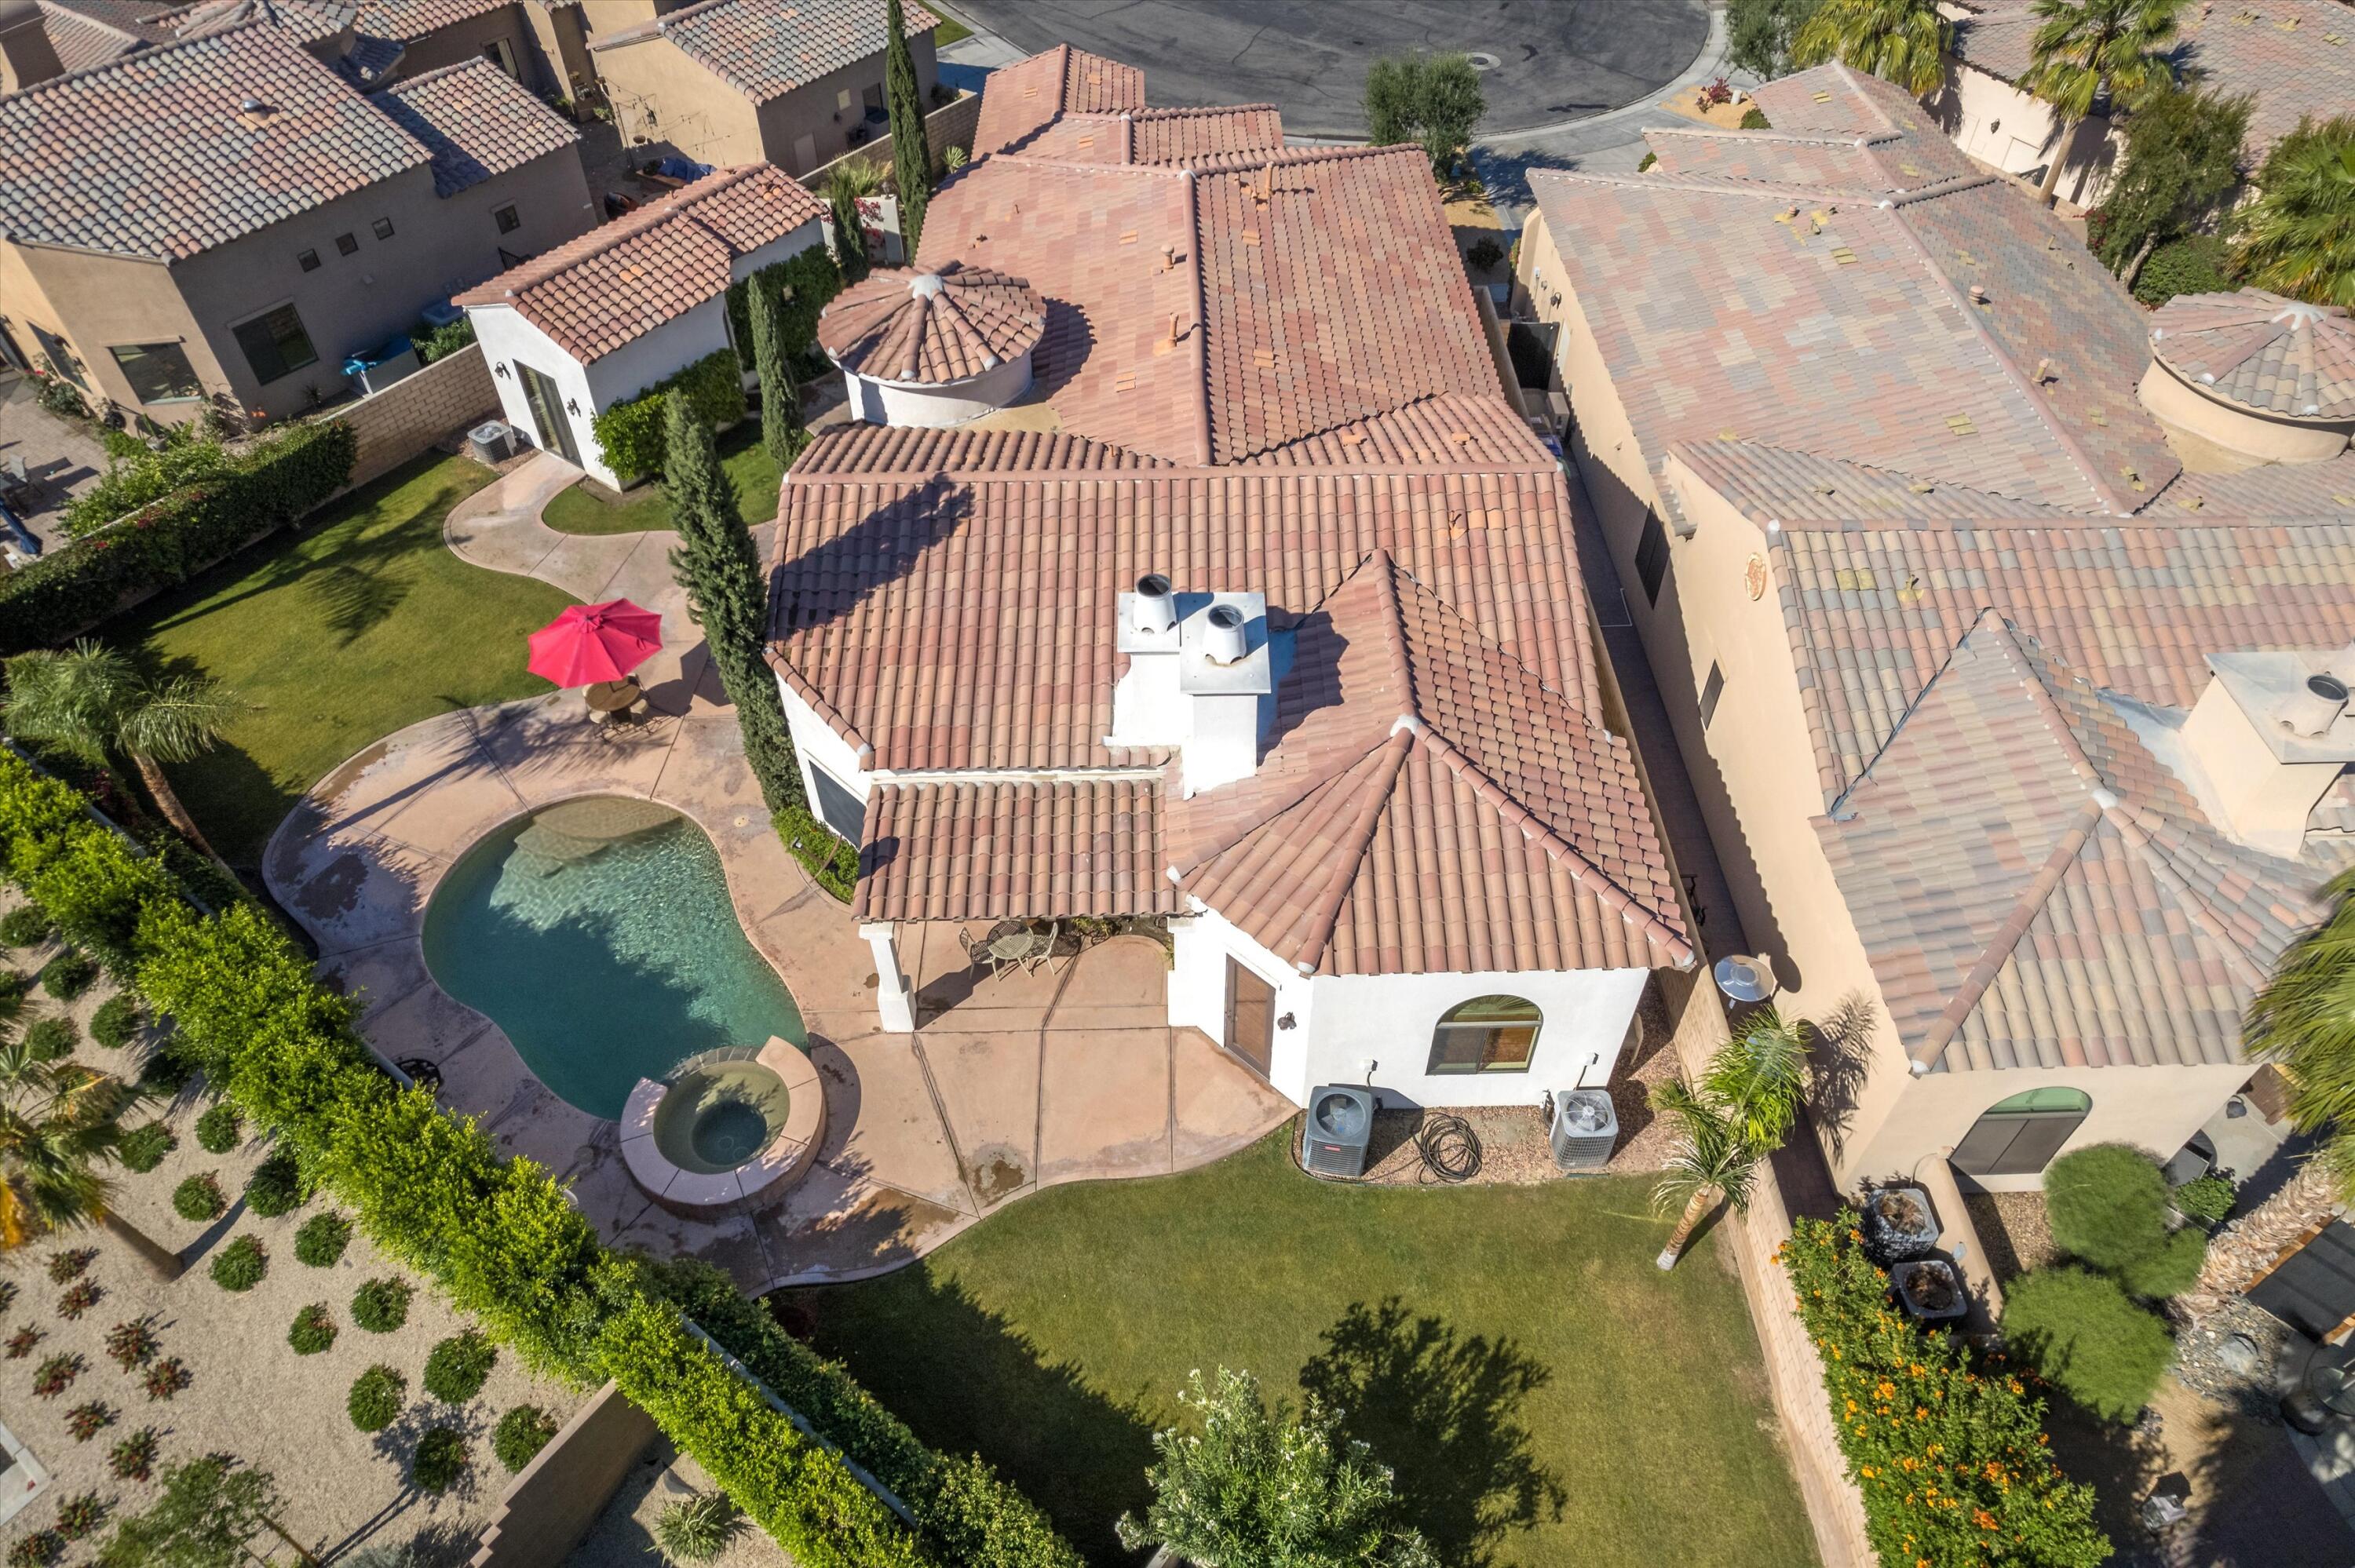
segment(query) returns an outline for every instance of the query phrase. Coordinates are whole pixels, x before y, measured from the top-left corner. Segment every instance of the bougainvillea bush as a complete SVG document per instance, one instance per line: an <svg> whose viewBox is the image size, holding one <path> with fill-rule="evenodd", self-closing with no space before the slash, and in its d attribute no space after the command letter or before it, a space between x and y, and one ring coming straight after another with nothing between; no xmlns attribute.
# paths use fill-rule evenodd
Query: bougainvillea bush
<svg viewBox="0 0 2355 1568"><path fill-rule="evenodd" d="M1982 1358L1956 1335L1922 1330L1890 1301L1888 1276L1864 1255L1853 1210L1835 1223L1801 1220L1778 1255L1795 1289L1796 1309L1821 1357L1829 1404L1851 1477L1861 1489L1871 1542L1882 1563L1908 1568L1960 1568L1979 1563L2022 1568L2092 1568L2110 1556L2110 1542L2094 1521L2094 1490L2067 1478L2051 1458L2043 1423L2045 1403L2032 1376L1996 1355Z"/></svg>

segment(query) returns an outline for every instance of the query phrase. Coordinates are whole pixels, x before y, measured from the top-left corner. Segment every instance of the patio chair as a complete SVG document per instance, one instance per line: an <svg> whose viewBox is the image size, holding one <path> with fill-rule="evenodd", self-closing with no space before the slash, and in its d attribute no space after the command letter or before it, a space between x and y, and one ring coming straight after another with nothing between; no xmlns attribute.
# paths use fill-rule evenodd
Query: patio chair
<svg viewBox="0 0 2355 1568"><path fill-rule="evenodd" d="M1043 935L1035 936L1030 956L1025 962L1026 973L1044 967L1050 974L1056 972L1053 964L1055 948L1060 935L1061 922L1058 920L1050 923Z"/></svg>
<svg viewBox="0 0 2355 1568"><path fill-rule="evenodd" d="M967 958L971 968L977 970L986 967L993 979L1010 962L992 952L987 943L975 938L969 928L960 927L957 935L960 945Z"/></svg>

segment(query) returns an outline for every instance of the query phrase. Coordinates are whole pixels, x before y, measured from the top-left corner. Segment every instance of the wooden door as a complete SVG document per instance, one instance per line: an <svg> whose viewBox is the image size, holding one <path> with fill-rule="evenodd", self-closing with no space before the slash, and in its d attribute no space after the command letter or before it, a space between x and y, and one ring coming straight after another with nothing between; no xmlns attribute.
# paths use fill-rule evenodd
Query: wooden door
<svg viewBox="0 0 2355 1568"><path fill-rule="evenodd" d="M1271 1074L1275 994L1273 986L1231 958L1228 964L1229 1001L1226 1025L1226 1048L1252 1066L1263 1078Z"/></svg>
<svg viewBox="0 0 2355 1568"><path fill-rule="evenodd" d="M551 378L517 360L515 366L543 445L576 467L581 466L581 456L571 426L565 413L562 393Z"/></svg>

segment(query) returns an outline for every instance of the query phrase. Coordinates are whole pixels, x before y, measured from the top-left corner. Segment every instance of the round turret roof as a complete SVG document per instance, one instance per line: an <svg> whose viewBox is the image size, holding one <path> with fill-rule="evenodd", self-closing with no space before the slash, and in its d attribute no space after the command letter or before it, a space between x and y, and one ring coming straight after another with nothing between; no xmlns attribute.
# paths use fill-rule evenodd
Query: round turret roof
<svg viewBox="0 0 2355 1568"><path fill-rule="evenodd" d="M1044 302L1024 281L998 270L952 264L932 272L896 270L879 271L838 296L825 309L817 328L817 342L842 369L883 382L941 386L976 377L1035 348L1044 332Z"/></svg>
<svg viewBox="0 0 2355 1568"><path fill-rule="evenodd" d="M2150 333L2153 355L2182 379L2222 401L2277 416L2337 421L2355 418L2355 318L2344 308L2307 303L2246 287L2235 292L2176 296L2154 314Z"/></svg>

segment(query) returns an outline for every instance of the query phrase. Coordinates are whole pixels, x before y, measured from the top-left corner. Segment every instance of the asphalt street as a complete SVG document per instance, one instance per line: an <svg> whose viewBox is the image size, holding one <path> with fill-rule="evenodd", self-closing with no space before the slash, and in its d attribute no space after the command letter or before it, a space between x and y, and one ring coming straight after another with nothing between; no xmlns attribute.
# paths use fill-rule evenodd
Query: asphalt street
<svg viewBox="0 0 2355 1568"><path fill-rule="evenodd" d="M1482 138L1561 124L1640 101L1683 74L1702 48L1710 27L1706 0L952 0L954 9L1028 54L1065 42L1115 58L1146 64L1148 99L1156 105L1270 101L1280 107L1287 132L1297 136L1362 137L1368 132L1359 104L1367 69L1380 56L1415 49L1470 52L1481 69L1488 109Z"/></svg>

